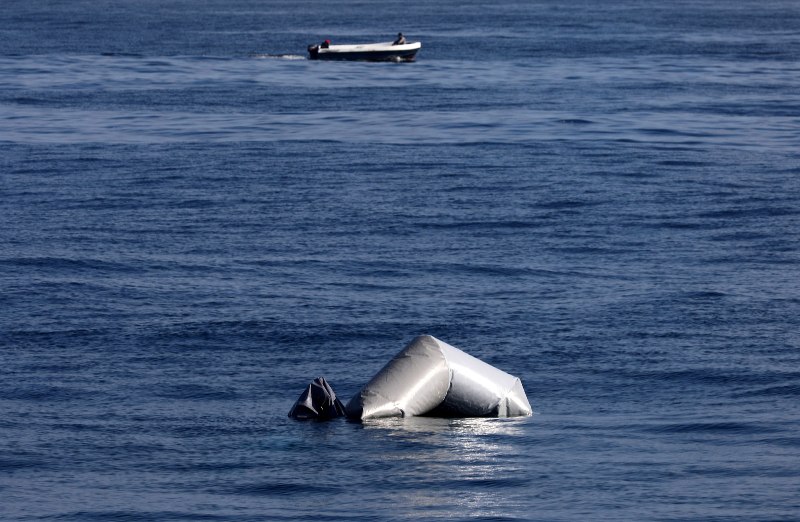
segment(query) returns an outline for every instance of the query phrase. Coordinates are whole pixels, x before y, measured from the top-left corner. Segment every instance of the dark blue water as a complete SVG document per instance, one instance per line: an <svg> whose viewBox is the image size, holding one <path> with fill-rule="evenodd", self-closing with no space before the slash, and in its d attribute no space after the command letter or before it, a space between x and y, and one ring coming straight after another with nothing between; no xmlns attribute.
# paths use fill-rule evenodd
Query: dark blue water
<svg viewBox="0 0 800 522"><path fill-rule="evenodd" d="M252 1L8 2L0 13L0 520L542 520L798 520L800 511L800 9L795 1L426 2L397 3ZM346 400L415 335L428 332L522 378L536 415L521 419L410 419L371 423L299 423L285 416L308 381L323 374ZM330 37L335 43L387 41L399 30L424 46L415 64L316 63L303 59L306 46Z"/></svg>

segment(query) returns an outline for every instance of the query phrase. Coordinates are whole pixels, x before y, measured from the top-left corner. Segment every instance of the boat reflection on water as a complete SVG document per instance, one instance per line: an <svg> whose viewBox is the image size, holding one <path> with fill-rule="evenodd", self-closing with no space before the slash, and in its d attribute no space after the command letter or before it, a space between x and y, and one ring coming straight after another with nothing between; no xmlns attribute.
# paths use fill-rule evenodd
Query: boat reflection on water
<svg viewBox="0 0 800 522"><path fill-rule="evenodd" d="M447 435L449 437L454 434L479 436L494 435L505 435L509 436L522 435L522 425L531 422L531 417L499 417L450 418L417 416L410 417L399 417L371 419L360 422L367 431L376 429L388 431L395 435L400 436L412 433L427 434L431 436Z"/></svg>
<svg viewBox="0 0 800 522"><path fill-rule="evenodd" d="M424 512L426 517L448 516L454 512L469 512L472 517L498 518L513 517L529 498L530 472L523 466L530 449L526 447L526 425L532 421L532 417L502 418L457 418L410 417L372 420L361 424L370 446L379 446L383 456L380 461L372 463L386 470L401 504L405 504L408 510Z"/></svg>

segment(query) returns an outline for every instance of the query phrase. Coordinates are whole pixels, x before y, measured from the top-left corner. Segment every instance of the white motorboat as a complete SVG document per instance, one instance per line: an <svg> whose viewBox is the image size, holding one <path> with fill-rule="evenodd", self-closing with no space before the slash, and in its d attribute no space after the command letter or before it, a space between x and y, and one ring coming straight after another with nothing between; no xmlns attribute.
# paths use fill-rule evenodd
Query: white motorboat
<svg viewBox="0 0 800 522"><path fill-rule="evenodd" d="M417 53L421 47L421 42L414 42L396 45L391 42L384 42L380 43L337 45L330 45L325 43L308 46L310 60L337 60L360 61L384 61L407 62L414 61Z"/></svg>

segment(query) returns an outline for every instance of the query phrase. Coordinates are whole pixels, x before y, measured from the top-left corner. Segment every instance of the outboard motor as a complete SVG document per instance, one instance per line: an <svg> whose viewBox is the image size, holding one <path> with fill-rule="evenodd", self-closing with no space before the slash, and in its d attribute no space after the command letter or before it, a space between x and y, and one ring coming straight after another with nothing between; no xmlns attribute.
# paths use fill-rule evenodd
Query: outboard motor
<svg viewBox="0 0 800 522"><path fill-rule="evenodd" d="M320 47L320 45L316 45L312 44L308 46L308 48L309 56L311 60L315 60L318 58L318 54Z"/></svg>
<svg viewBox="0 0 800 522"><path fill-rule="evenodd" d="M318 420L326 420L343 416L345 411L342 403L336 396L332 388L323 377L317 377L302 393L293 406L288 415L289 417L301 420L311 419Z"/></svg>

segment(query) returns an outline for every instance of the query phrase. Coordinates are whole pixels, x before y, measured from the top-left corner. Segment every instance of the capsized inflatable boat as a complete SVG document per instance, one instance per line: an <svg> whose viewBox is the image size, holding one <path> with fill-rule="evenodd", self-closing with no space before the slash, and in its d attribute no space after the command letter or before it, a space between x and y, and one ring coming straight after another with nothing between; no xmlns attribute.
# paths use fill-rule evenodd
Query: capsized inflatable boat
<svg viewBox="0 0 800 522"><path fill-rule="evenodd" d="M363 420L388 417L399 417L423 415L445 417L498 417L531 415L532 409L519 379L480 360L430 335L424 335L416 338L379 371L347 404L345 412L350 419Z"/></svg>

